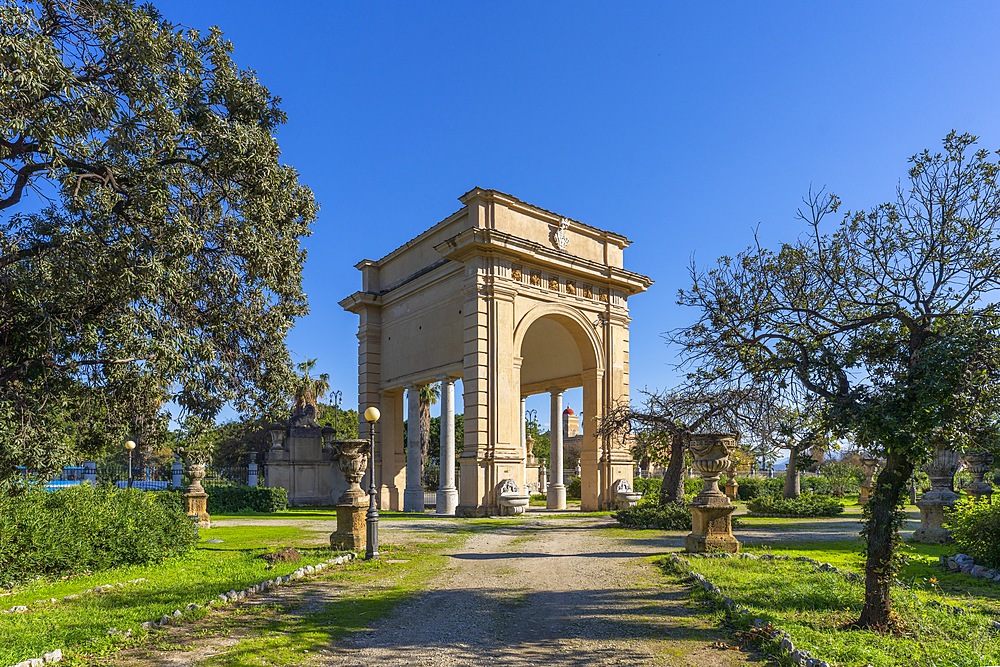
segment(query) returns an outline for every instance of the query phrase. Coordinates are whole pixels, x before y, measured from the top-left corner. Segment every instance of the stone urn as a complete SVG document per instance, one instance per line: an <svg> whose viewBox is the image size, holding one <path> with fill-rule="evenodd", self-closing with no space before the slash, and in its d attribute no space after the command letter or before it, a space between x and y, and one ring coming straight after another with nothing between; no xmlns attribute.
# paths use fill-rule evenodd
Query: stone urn
<svg viewBox="0 0 1000 667"><path fill-rule="evenodd" d="M367 469L369 456L369 441L364 439L345 440L333 441L333 457L348 482L348 487L338 500L336 508L337 518L336 531L330 535L331 548L342 550L364 550L366 546L366 512L369 501L360 484Z"/></svg>
<svg viewBox="0 0 1000 667"><path fill-rule="evenodd" d="M863 506L867 503L871 496L871 491L875 473L880 459L872 458L861 458L862 468L865 478L860 487L860 492L858 504Z"/></svg>
<svg viewBox="0 0 1000 667"><path fill-rule="evenodd" d="M731 516L735 508L724 492L719 489L719 477L730 467L729 456L736 448L736 435L729 433L700 433L690 436L688 447L694 459L692 467L704 481L704 488L689 505L692 512L693 530L685 539L685 548L691 552L721 551L733 553L739 551L739 543L732 534Z"/></svg>
<svg viewBox="0 0 1000 667"><path fill-rule="evenodd" d="M370 444L368 440L362 439L333 441L333 457L348 483L348 489L338 498L338 503L345 503L352 504L364 500L367 507L367 497L360 484L367 470Z"/></svg>
<svg viewBox="0 0 1000 667"><path fill-rule="evenodd" d="M183 495L186 515L196 522L199 528L210 528L210 516L207 510L207 502L208 494L203 487L202 482L206 475L206 465L199 463L193 463L188 466L187 470L191 483Z"/></svg>
<svg viewBox="0 0 1000 667"><path fill-rule="evenodd" d="M628 481L624 479L619 479L613 485L612 489L618 505L618 509L625 509L635 507L642 497L641 493L634 491L632 487Z"/></svg>
<svg viewBox="0 0 1000 667"><path fill-rule="evenodd" d="M528 506L530 497L528 493L522 493L514 480L507 478L500 482L497 488L497 496L501 515L508 516L523 514Z"/></svg>
<svg viewBox="0 0 1000 667"><path fill-rule="evenodd" d="M526 448L526 460L529 465L535 463L535 458L533 454L534 441L533 437L527 433L525 442Z"/></svg>
<svg viewBox="0 0 1000 667"><path fill-rule="evenodd" d="M737 500L739 484L736 481L736 467L735 462L731 462L726 472L727 476L727 481L725 485L725 495L732 501Z"/></svg>
<svg viewBox="0 0 1000 667"><path fill-rule="evenodd" d="M977 502L985 496L987 502L991 502L991 498L993 491L992 484L985 479L985 475L990 471L994 458L991 453L983 451L984 452L970 452L965 457L968 468L974 477L973 481L967 489L968 494L974 498Z"/></svg>
<svg viewBox="0 0 1000 667"><path fill-rule="evenodd" d="M940 442L935 448L932 460L923 467L930 479L932 488L916 502L921 514L921 526L913 533L912 540L917 542L943 544L951 542L950 531L943 527L945 508L952 508L959 497L952 489L953 480L960 462L959 453Z"/></svg>

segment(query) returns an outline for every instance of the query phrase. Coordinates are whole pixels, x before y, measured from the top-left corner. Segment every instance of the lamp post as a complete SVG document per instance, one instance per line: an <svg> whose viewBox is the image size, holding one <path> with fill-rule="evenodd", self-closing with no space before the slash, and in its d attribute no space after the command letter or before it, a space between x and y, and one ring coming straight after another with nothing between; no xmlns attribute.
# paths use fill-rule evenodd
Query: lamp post
<svg viewBox="0 0 1000 667"><path fill-rule="evenodd" d="M127 484L128 488L133 488L133 480L132 461L133 451L137 444L131 440L125 442L124 446L128 453L128 469Z"/></svg>
<svg viewBox="0 0 1000 667"><path fill-rule="evenodd" d="M372 405L365 410L364 416L370 427L369 438L370 452L369 461L370 471L369 506L366 517L366 560L379 558L378 547L378 524L379 518L376 495L376 488L374 479L375 467L375 425L380 417L380 411Z"/></svg>
<svg viewBox="0 0 1000 667"><path fill-rule="evenodd" d="M334 415L334 438L339 440L339 412L343 393L341 390L331 391L332 404Z"/></svg>

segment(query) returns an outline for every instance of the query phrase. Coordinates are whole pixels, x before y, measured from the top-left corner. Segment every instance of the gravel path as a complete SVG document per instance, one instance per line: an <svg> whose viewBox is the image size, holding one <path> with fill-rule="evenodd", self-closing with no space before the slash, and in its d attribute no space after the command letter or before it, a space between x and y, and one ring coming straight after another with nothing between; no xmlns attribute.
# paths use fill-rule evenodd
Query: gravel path
<svg viewBox="0 0 1000 667"><path fill-rule="evenodd" d="M538 520L473 536L462 549L450 555L448 567L425 594L404 605L370 631L348 638L335 649L336 656L318 664L327 665L443 666L462 665L655 665L721 667L747 664L756 658L731 647L712 621L704 617L705 607L688 601L688 588L666 585L655 568L642 560L644 556L665 551L663 540L620 541L603 535L599 528L610 525L606 519L568 518Z"/></svg>

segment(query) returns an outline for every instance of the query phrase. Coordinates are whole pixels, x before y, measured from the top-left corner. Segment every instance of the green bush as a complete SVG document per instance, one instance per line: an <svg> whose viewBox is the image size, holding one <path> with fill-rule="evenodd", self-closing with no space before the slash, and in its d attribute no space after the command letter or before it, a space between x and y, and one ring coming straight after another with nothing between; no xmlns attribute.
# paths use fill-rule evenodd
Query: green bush
<svg viewBox="0 0 1000 667"><path fill-rule="evenodd" d="M205 489L208 494L208 508L209 514L221 513L226 514L231 514L248 512L269 513L281 512L287 509L288 499L287 490L281 487L252 487L244 485L232 484L234 485L206 485Z"/></svg>
<svg viewBox="0 0 1000 667"><path fill-rule="evenodd" d="M823 495L832 495L833 484L830 479L822 476L811 476L802 476L800 479L800 489L814 494Z"/></svg>
<svg viewBox="0 0 1000 667"><path fill-rule="evenodd" d="M38 487L0 494L0 584L8 586L38 576L54 576L90 570L96 571L127 564L146 564L188 552L197 540L197 529L184 512L179 494L172 492L146 492L136 489L120 489L110 486L82 485L50 492Z"/></svg>
<svg viewBox="0 0 1000 667"><path fill-rule="evenodd" d="M684 489L685 495L698 494L704 489L704 480L698 476L694 478L685 478L684 483Z"/></svg>
<svg viewBox="0 0 1000 667"><path fill-rule="evenodd" d="M793 517L825 517L838 515L844 511L844 504L836 498L808 493L803 493L799 498L791 499L786 499L776 496L761 496L748 501L747 506L751 514L760 514Z"/></svg>
<svg viewBox="0 0 1000 667"><path fill-rule="evenodd" d="M865 478L864 472L860 466L840 461L834 461L821 465L819 472L822 479L829 480L829 493L834 496L839 497L846 495L857 495L860 491L860 487Z"/></svg>
<svg viewBox="0 0 1000 667"><path fill-rule="evenodd" d="M662 484L662 478L658 477L653 477L649 478L634 478L634 487L635 491L643 494L643 499L647 498L658 499Z"/></svg>
<svg viewBox="0 0 1000 667"><path fill-rule="evenodd" d="M691 512L687 507L673 503L663 506L643 503L634 507L617 511L611 515L623 526L630 528L670 530L691 530L692 526Z"/></svg>
<svg viewBox="0 0 1000 667"><path fill-rule="evenodd" d="M945 524L950 530L955 544L961 552L973 557L977 564L1000 569L1000 504L989 504L985 502L975 502L970 499L964 499L955 504L954 509L948 512Z"/></svg>
<svg viewBox="0 0 1000 667"><path fill-rule="evenodd" d="M784 476L774 478L758 477L740 477L736 480L739 486L737 492L737 499L746 501L763 496L768 496L779 495L783 492Z"/></svg>
<svg viewBox="0 0 1000 667"><path fill-rule="evenodd" d="M574 499L578 500L581 499L581 477L570 477L568 484L566 486L566 495L567 499Z"/></svg>

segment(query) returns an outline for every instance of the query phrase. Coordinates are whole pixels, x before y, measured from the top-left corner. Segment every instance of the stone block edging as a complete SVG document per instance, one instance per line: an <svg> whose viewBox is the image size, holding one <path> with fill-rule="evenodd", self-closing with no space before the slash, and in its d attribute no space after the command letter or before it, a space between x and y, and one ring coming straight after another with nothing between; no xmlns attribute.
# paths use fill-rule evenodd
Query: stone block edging
<svg viewBox="0 0 1000 667"><path fill-rule="evenodd" d="M204 605L193 603L186 605L185 609L190 611L205 608L214 608L277 588L290 582L320 572L333 565L342 565L356 559L358 555L350 551L341 555L316 564L302 567L289 574L260 582L239 591L231 590L212 599ZM33 658L18 663L10 667L40 667L61 661L63 657L62 649L56 649L38 658ZM181 624L177 619L183 618L183 612L179 609L169 614L165 614L158 619L144 622L139 626L147 631L164 626ZM83 593L104 591L145 580L139 579L112 585L98 586ZM132 637L132 629L122 631L111 627L106 634ZM62 599L74 599L73 596L67 596ZM58 601L58 599L52 599L44 602ZM3 613L11 613L8 609ZM29 611L26 607L23 611Z"/></svg>
<svg viewBox="0 0 1000 667"><path fill-rule="evenodd" d="M729 615L738 617L760 630L767 628L770 624L763 619L755 617L749 609L736 603L731 598L724 596L721 590L702 575L693 571L688 561L672 552L670 559L678 569L699 585L716 606L721 606ZM772 645L776 645L776 650L771 652L776 658L785 653L793 665L804 667L830 667L828 662L812 657L809 651L795 648L788 631L772 626L769 632ZM689 557L716 558L761 559L755 555L742 553L737 555L723 553L719 554L688 554ZM779 559L792 559L788 556Z"/></svg>
<svg viewBox="0 0 1000 667"><path fill-rule="evenodd" d="M981 579L985 579L1000 582L1000 571L984 566L975 564L974 559L966 554L959 553L953 556L939 556L939 563L950 570L960 572Z"/></svg>

